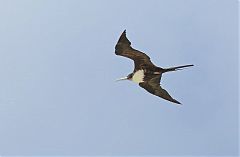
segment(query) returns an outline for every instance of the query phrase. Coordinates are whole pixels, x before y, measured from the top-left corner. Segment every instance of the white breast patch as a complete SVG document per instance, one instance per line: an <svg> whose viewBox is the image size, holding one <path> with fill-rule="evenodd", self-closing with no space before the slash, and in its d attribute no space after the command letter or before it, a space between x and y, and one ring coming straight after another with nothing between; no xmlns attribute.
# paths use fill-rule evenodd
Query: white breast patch
<svg viewBox="0 0 240 157"><path fill-rule="evenodd" d="M132 81L136 83L140 83L145 81L143 80L144 78L144 70L139 70L135 72L132 78Z"/></svg>

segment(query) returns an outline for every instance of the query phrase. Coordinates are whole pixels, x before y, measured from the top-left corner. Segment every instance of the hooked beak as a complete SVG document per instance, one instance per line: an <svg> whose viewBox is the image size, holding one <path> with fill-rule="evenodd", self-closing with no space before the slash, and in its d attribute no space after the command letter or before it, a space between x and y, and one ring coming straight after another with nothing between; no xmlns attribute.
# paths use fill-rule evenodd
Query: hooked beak
<svg viewBox="0 0 240 157"><path fill-rule="evenodd" d="M128 77L124 77L122 78L115 80L117 81L128 80Z"/></svg>

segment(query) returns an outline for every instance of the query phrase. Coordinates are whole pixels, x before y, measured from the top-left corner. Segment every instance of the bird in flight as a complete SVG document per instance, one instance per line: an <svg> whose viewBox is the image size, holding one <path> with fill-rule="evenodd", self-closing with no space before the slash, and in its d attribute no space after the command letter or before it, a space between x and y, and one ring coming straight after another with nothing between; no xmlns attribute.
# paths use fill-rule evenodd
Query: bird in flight
<svg viewBox="0 0 240 157"><path fill-rule="evenodd" d="M115 54L118 55L132 59L134 62L134 71L127 76L122 78L116 81L123 80L130 80L134 82L139 84L139 86L143 88L152 94L160 97L164 99L172 102L177 104L181 104L180 102L171 97L169 93L164 89L160 86L160 84L161 78L163 73L180 70L186 67L194 66L192 64L186 65L167 68L162 68L154 65L151 61L149 56L142 52L131 47L131 42L127 39L126 34L126 30L124 30L124 31L121 35L115 47Z"/></svg>

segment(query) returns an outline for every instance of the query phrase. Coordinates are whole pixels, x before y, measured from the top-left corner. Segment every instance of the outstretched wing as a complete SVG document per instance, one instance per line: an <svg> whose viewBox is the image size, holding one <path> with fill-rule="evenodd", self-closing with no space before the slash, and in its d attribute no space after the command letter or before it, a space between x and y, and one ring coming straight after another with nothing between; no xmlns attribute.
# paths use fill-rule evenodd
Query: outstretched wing
<svg viewBox="0 0 240 157"><path fill-rule="evenodd" d="M141 83L139 83L140 86L152 94L160 97L166 100L179 104L181 104L181 103L171 97L169 93L164 89L161 87L159 83L161 78L161 75L155 75L154 77L150 78L148 78L145 82Z"/></svg>
<svg viewBox="0 0 240 157"><path fill-rule="evenodd" d="M151 62L151 61L149 57L144 53L140 51L136 50L131 47L131 42L127 39L126 34L126 30L124 30L124 31L120 37L115 47L115 54L118 55L123 56L129 58L133 60L135 65L134 71L140 70L142 66L148 67L151 66L151 67L155 65Z"/></svg>

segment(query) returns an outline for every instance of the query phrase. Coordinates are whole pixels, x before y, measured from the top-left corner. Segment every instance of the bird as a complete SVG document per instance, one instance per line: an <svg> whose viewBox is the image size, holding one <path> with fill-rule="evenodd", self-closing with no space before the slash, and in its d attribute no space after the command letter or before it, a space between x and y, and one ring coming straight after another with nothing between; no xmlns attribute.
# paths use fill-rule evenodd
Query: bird
<svg viewBox="0 0 240 157"><path fill-rule="evenodd" d="M131 43L126 36L126 30L124 30L119 39L115 47L115 54L124 57L126 57L134 61L134 71L125 77L119 79L116 81L125 80L129 80L139 84L139 86L143 88L150 93L154 95L162 98L173 103L178 104L180 105L181 103L172 97L166 90L162 88L160 84L161 78L163 73L181 70L184 68L194 66L193 64L189 64L185 65L172 67L168 68L162 68L154 65L151 60L149 56L144 53L131 47Z"/></svg>

